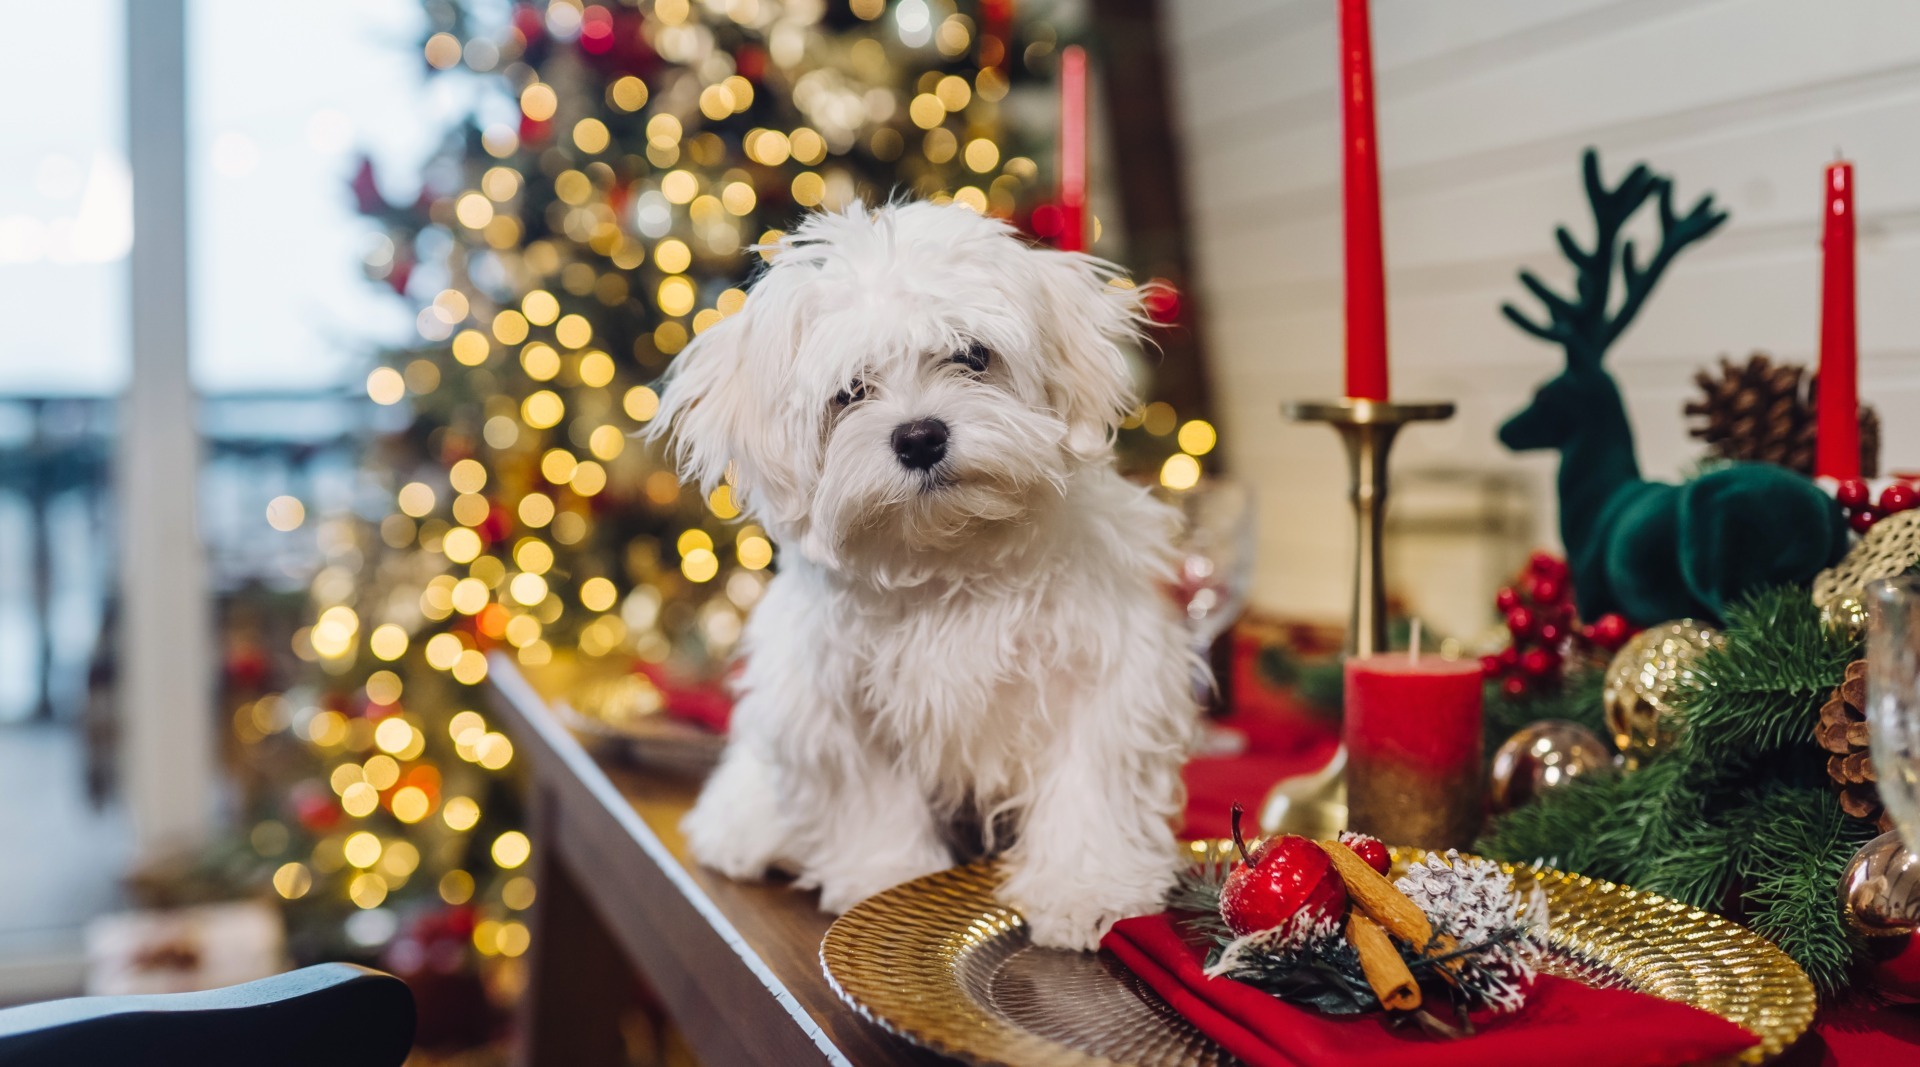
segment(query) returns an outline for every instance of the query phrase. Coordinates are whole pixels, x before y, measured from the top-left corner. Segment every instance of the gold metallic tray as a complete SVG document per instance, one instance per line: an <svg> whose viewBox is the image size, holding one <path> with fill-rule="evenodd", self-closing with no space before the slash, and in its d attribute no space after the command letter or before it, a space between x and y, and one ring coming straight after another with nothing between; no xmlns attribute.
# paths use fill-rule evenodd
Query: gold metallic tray
<svg viewBox="0 0 1920 1067"><path fill-rule="evenodd" d="M1238 1062L1176 1014L1108 953L1073 953L1032 947L1022 917L992 898L999 876L990 864L972 864L925 877L879 894L857 905L832 925L820 951L828 979L845 1002L883 1028L966 1063L996 1067L1225 1067ZM1761 1039L1740 1061L1759 1063L1785 1049L1809 1027L1817 1005L1812 985L1800 967L1770 942L1730 921L1657 895L1577 875L1510 865L1517 878L1535 877L1550 901L1553 956L1543 969L1594 984L1622 986L1686 1003L1734 1021ZM1196 860L1220 854L1226 842L1195 842ZM1394 849L1396 867L1418 857L1416 850Z"/></svg>

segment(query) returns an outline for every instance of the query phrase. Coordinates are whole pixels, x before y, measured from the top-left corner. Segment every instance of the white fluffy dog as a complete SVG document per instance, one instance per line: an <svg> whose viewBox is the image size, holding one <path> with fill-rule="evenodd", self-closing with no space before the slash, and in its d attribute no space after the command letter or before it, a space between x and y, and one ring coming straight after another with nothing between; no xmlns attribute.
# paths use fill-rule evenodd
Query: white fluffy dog
<svg viewBox="0 0 1920 1067"><path fill-rule="evenodd" d="M1156 581L1168 575L1176 514L1113 471L1110 446L1117 422L1135 403L1121 342L1139 322L1138 291L1108 284L1113 270L1098 259L1027 246L1006 225L962 207L911 203L812 216L780 242L742 310L702 333L673 364L654 433L672 432L682 473L708 490L730 480L735 500L783 548L778 572L745 627L745 668L725 756L683 824L696 859L736 879L787 869L831 911L955 862L943 834L957 814L972 812L1005 852L1003 901L1023 913L1037 944L1090 949L1115 919L1156 910L1173 880L1184 749L1195 715L1187 637Z"/></svg>

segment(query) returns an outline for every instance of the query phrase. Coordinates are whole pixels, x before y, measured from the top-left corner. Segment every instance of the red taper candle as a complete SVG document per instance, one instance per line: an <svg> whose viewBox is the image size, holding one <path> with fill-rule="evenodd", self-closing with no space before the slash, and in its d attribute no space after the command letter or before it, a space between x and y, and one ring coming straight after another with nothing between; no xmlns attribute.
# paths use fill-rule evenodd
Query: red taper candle
<svg viewBox="0 0 1920 1067"><path fill-rule="evenodd" d="M1375 120L1368 0L1340 0L1341 67L1344 144L1344 192L1346 292L1346 396L1382 401L1389 397L1378 153Z"/></svg>
<svg viewBox="0 0 1920 1067"><path fill-rule="evenodd" d="M1856 326L1855 237L1852 163L1841 161L1826 170L1821 328L1818 376L1816 475L1845 480L1860 476L1857 380L1858 351Z"/></svg>
<svg viewBox="0 0 1920 1067"><path fill-rule="evenodd" d="M1067 251L1084 251L1086 247L1086 204L1088 180L1088 121L1087 56L1082 46L1069 46L1062 51L1059 63L1059 85L1060 89L1059 196L1063 225L1057 247Z"/></svg>

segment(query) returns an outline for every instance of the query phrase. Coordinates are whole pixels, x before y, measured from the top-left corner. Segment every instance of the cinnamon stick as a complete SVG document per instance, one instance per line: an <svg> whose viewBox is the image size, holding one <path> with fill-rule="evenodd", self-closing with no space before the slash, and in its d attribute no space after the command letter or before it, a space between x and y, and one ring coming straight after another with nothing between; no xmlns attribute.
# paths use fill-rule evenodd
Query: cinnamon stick
<svg viewBox="0 0 1920 1067"><path fill-rule="evenodd" d="M1421 1006L1422 994L1409 969L1385 931L1365 915L1355 912L1349 915L1346 930L1347 938L1358 954L1362 970L1369 985L1384 1009L1391 1011L1410 1011Z"/></svg>
<svg viewBox="0 0 1920 1067"><path fill-rule="evenodd" d="M1387 932L1418 949L1425 950L1433 937L1431 923L1421 908L1346 845L1337 841L1318 841L1318 845L1326 852L1343 881L1354 904Z"/></svg>

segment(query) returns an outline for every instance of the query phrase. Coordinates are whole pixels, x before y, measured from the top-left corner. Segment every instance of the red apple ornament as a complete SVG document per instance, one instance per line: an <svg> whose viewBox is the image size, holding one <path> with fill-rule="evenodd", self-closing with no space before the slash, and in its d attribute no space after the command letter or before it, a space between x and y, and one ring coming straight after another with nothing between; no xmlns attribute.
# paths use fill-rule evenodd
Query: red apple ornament
<svg viewBox="0 0 1920 1067"><path fill-rule="evenodd" d="M1391 861L1388 849L1380 839L1364 834L1344 830L1337 839L1346 846L1380 874L1386 875L1390 869Z"/></svg>
<svg viewBox="0 0 1920 1067"><path fill-rule="evenodd" d="M1296 835L1282 835L1265 840L1249 855L1240 832L1241 807L1233 806L1233 837L1244 862L1228 874L1220 894L1220 915L1236 936L1245 936L1282 925L1305 913L1314 922L1338 920L1347 903L1345 884L1322 849L1310 839Z"/></svg>

